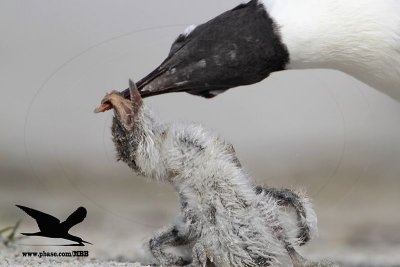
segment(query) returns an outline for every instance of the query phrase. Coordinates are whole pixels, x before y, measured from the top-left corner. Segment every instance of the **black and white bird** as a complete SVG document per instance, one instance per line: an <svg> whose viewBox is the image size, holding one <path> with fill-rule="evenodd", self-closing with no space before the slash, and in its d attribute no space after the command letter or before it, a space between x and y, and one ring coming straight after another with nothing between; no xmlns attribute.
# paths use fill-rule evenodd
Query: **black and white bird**
<svg viewBox="0 0 400 267"><path fill-rule="evenodd" d="M274 72L290 69L323 68L335 69L347 73L395 99L400 101L400 1L395 0L252 0L232 9L203 24L188 27L173 43L169 54L165 61L137 84L142 97L181 91L210 98L230 88L259 82ZM129 98L129 92L125 89L124 96Z"/></svg>

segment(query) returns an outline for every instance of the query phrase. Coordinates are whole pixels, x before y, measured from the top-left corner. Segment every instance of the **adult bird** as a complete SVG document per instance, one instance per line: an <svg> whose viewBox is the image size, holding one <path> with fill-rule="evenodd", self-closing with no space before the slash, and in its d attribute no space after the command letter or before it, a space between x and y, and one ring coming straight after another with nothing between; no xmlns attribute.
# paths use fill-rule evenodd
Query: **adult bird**
<svg viewBox="0 0 400 267"><path fill-rule="evenodd" d="M192 94L210 98L233 87L259 82L274 72L290 69L321 68L336 69L349 74L400 102L400 1L395 0L252 0L220 15L201 25L188 27L173 43L168 56L161 65L137 83L140 93L144 97L172 92L184 91ZM124 96L129 98L129 92L125 89Z"/></svg>
<svg viewBox="0 0 400 267"><path fill-rule="evenodd" d="M86 216L87 211L84 207L80 207L69 216L64 222L60 222L60 220L53 216L34 209L19 205L16 205L30 216L35 219L40 230L40 232L34 233L21 233L22 235L31 236L41 236L51 238L60 238L72 241L77 242L76 246L84 246L83 242L84 243L93 244L83 240L79 237L69 234L68 231L74 226L79 223L83 221Z"/></svg>

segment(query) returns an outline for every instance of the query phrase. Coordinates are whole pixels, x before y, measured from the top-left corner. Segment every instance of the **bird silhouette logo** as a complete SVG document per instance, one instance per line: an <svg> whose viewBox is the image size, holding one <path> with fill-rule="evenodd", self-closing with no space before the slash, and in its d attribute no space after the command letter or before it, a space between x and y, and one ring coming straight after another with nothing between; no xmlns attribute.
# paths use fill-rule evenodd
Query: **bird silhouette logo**
<svg viewBox="0 0 400 267"><path fill-rule="evenodd" d="M82 238L72 235L68 233L71 228L76 225L82 222L85 218L87 214L87 210L83 207L80 207L69 216L64 222L60 222L58 218L40 211L20 205L15 205L21 209L30 216L35 219L40 230L40 232L32 233L21 233L22 235L29 236L40 236L50 238L59 238L69 240L77 243L62 246L85 246L84 243L91 244L93 243L82 240Z"/></svg>

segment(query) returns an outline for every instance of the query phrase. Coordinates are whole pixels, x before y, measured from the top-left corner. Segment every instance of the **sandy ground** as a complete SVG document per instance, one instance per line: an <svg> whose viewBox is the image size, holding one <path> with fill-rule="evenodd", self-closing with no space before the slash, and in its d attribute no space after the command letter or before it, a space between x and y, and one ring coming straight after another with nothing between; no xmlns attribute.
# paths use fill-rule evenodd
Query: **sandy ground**
<svg viewBox="0 0 400 267"><path fill-rule="evenodd" d="M85 258L54 257L26 257L22 256L22 250L17 246L6 247L0 244L0 266L85 266L89 267L104 266L109 266L146 267L151 265L144 265L138 262L129 261L128 259L124 258L104 260L91 257ZM364 260L354 260L350 261L336 260L337 266L350 267L398 267L400 264L396 264L393 259L390 260L384 259L377 260L368 262ZM47 252L49 250L44 247Z"/></svg>
<svg viewBox="0 0 400 267"><path fill-rule="evenodd" d="M87 258L81 259L71 258L73 259L63 257L59 258L49 258L27 257L23 257L21 251L16 248L9 248L1 247L0 254L0 266L64 266L82 266L89 267L104 266L139 267L143 266L139 263L126 263L111 261L102 261L91 258Z"/></svg>
<svg viewBox="0 0 400 267"><path fill-rule="evenodd" d="M116 169L120 172L112 179L90 179L84 171L85 179L75 178L46 179L45 177L26 179L30 174L3 173L2 184L0 188L0 229L12 225L19 219L23 220L17 233L38 231L34 220L27 216L13 205L20 204L45 211L63 220L79 206L85 206L88 211L86 219L79 225L71 229L71 233L77 235L94 244L83 247L56 247L50 245L66 243L62 240L57 240L38 237L29 237L13 243L11 247L0 246L0 266L141 266L139 262L146 266L151 260L143 245L155 231L173 221L177 206L176 195L168 186L133 177L131 172L122 164L118 164ZM313 199L319 219L319 237L300 250L305 257L316 260L327 259L337 262L343 266L372 267L389 267L400 266L400 215L398 208L400 201L398 190L400 183L397 179L376 180L372 179L359 180L346 178L336 178L321 190L321 182L311 179L306 181L297 178L292 180L270 181L271 185L291 184L293 188L306 184L310 185L307 189ZM66 252L75 250L89 250L89 258L27 258L22 256L22 252Z"/></svg>

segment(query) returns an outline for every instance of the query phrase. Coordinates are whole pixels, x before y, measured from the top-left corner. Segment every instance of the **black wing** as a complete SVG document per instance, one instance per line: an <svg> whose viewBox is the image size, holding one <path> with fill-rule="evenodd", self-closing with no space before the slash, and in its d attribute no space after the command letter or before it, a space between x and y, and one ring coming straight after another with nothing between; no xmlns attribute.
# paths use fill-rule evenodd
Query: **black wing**
<svg viewBox="0 0 400 267"><path fill-rule="evenodd" d="M50 227L52 227L60 224L60 220L53 216L34 209L19 205L15 205L18 207L28 214L30 216L35 219L37 223L39 228L41 231L45 231Z"/></svg>
<svg viewBox="0 0 400 267"><path fill-rule="evenodd" d="M65 221L60 224L67 229L69 229L75 225L83 221L85 218L87 214L87 210L83 207L80 207L70 215Z"/></svg>

